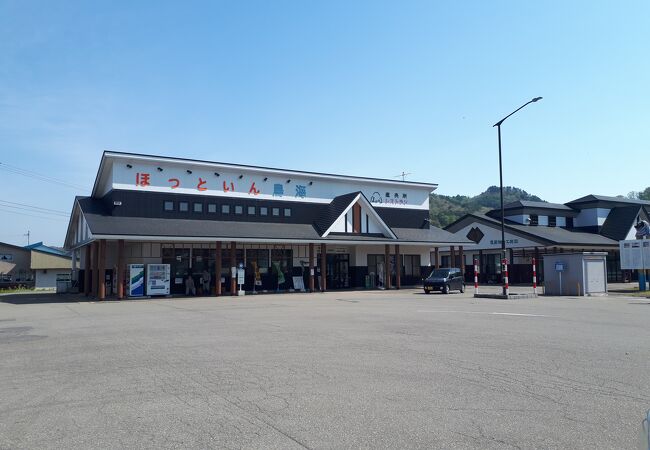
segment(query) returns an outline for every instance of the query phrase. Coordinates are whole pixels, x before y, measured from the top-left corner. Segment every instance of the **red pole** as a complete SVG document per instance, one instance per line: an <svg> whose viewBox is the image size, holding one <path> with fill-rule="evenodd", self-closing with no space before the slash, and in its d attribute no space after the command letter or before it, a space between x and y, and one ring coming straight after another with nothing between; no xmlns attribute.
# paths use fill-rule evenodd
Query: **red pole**
<svg viewBox="0 0 650 450"><path fill-rule="evenodd" d="M478 294L478 260L476 259L474 259L474 280L475 294Z"/></svg>
<svg viewBox="0 0 650 450"><path fill-rule="evenodd" d="M536 267L536 260L533 256L532 260L533 280L533 288L534 294L537 294L537 286Z"/></svg>
<svg viewBox="0 0 650 450"><path fill-rule="evenodd" d="M509 294L509 290L508 269L508 261L507 259L503 259L502 261L504 273L504 281L505 295L508 296Z"/></svg>

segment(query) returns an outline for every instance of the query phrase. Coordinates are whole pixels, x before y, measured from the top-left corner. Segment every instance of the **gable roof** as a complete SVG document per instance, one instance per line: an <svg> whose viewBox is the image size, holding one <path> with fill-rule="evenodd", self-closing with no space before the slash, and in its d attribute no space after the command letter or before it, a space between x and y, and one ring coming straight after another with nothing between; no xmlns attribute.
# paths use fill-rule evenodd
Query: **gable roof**
<svg viewBox="0 0 650 450"><path fill-rule="evenodd" d="M518 200L504 205L504 210L513 209L528 208L545 209L562 210L573 211L573 209L563 204L552 203L537 201Z"/></svg>
<svg viewBox="0 0 650 450"><path fill-rule="evenodd" d="M508 232L538 242L542 245L565 245L588 246L614 246L618 247L618 242L607 237L594 233L590 233L570 230L558 227L534 226L529 226L506 220L504 220L504 227ZM473 221L482 223L495 228L500 227L500 220L481 214L467 214L443 229L449 231L456 232Z"/></svg>
<svg viewBox="0 0 650 450"><path fill-rule="evenodd" d="M617 207L613 208L609 213L599 233L614 240L624 240L632 227L636 222L637 216L641 215L647 217L647 214L642 206L638 205L631 205L633 206Z"/></svg>
<svg viewBox="0 0 650 450"><path fill-rule="evenodd" d="M591 194L571 201L565 204L570 205L582 203L601 202L618 203L629 204L646 205L650 205L650 201L641 200L635 199L631 199L623 197L616 197Z"/></svg>
<svg viewBox="0 0 650 450"><path fill-rule="evenodd" d="M321 215L314 220L314 225L321 236L326 233L326 232L358 196L361 192L357 191L335 197L326 207L323 207Z"/></svg>
<svg viewBox="0 0 650 450"><path fill-rule="evenodd" d="M23 248L30 250L34 250L55 255L62 256L69 256L68 253L61 249L44 245L42 241L29 245L28 245Z"/></svg>
<svg viewBox="0 0 650 450"><path fill-rule="evenodd" d="M350 210L355 203L361 203L372 216L377 225L384 230L384 236L397 240L397 237L390 227L383 220L361 191L343 195L335 198L330 204L331 208L326 208L324 215L327 221L333 219L326 228L324 232L320 232L322 237L327 237L330 233L334 223ZM327 222L322 219L316 229L323 226Z"/></svg>

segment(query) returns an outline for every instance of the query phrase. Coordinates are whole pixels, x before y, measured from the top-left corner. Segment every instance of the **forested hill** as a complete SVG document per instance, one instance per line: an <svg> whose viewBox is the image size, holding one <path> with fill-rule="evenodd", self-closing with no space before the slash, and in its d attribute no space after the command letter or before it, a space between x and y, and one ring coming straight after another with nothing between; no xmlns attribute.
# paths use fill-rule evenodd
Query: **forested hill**
<svg viewBox="0 0 650 450"><path fill-rule="evenodd" d="M443 227L451 223L466 214L471 213L484 213L489 210L499 208L500 206L500 190L498 186L490 186L486 191L478 195L471 197L459 195L455 196L448 196L435 194L431 194L430 201L430 208L431 224L438 227ZM504 204L519 200L544 201L538 197L530 194L519 188L509 186L504 188Z"/></svg>

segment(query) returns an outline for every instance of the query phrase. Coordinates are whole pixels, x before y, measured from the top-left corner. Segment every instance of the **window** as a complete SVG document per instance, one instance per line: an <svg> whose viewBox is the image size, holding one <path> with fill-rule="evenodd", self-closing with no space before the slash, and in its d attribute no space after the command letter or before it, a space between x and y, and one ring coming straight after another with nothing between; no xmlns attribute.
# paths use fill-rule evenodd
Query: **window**
<svg viewBox="0 0 650 450"><path fill-rule="evenodd" d="M172 201L165 201L164 204L164 211L174 211L174 202Z"/></svg>
<svg viewBox="0 0 650 450"><path fill-rule="evenodd" d="M557 216L549 216L548 219L548 226L551 227L556 227L556 222L557 224L556 217Z"/></svg>
<svg viewBox="0 0 650 450"><path fill-rule="evenodd" d="M201 203L194 203L193 206L193 211L196 213L202 213L203 211L203 204Z"/></svg>
<svg viewBox="0 0 650 450"><path fill-rule="evenodd" d="M275 216L279 216L280 214L280 209L278 208L272 208L272 215Z"/></svg>
<svg viewBox="0 0 650 450"><path fill-rule="evenodd" d="M534 214L531 214L529 217L529 224L532 226L537 226L538 224L538 215Z"/></svg>
<svg viewBox="0 0 650 450"><path fill-rule="evenodd" d="M291 212L292 214L291 208L284 208L284 216L287 217L291 217Z"/></svg>
<svg viewBox="0 0 650 450"><path fill-rule="evenodd" d="M216 213L217 211L217 206L218 205L210 203L212 204L208 204L208 213Z"/></svg>
<svg viewBox="0 0 650 450"><path fill-rule="evenodd" d="M256 207L254 206L248 206L247 211L248 215L255 215L256 213Z"/></svg>
<svg viewBox="0 0 650 450"><path fill-rule="evenodd" d="M236 205L235 208L235 213L236 215L240 215L243 214L243 206L239 205Z"/></svg>
<svg viewBox="0 0 650 450"><path fill-rule="evenodd" d="M226 204L223 204L221 208L222 215L223 214L229 214L230 212L230 205Z"/></svg>
<svg viewBox="0 0 650 450"><path fill-rule="evenodd" d="M266 207L260 207L260 215L263 216L267 216L268 214L268 208Z"/></svg>
<svg viewBox="0 0 650 450"><path fill-rule="evenodd" d="M407 277L416 277L416 278L421 276L420 255L403 255L403 260L404 276Z"/></svg>
<svg viewBox="0 0 650 450"><path fill-rule="evenodd" d="M189 203L187 202L182 201L180 202L179 203L179 211L184 212L188 212L189 210Z"/></svg>

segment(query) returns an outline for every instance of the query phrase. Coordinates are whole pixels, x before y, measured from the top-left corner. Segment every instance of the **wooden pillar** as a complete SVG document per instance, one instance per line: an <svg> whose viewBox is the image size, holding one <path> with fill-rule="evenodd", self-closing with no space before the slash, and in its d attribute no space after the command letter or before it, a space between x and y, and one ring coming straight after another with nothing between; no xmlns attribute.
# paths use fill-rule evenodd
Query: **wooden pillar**
<svg viewBox="0 0 650 450"><path fill-rule="evenodd" d="M84 291L85 297L89 295L91 291L91 245L85 245L84 274Z"/></svg>
<svg viewBox="0 0 650 450"><path fill-rule="evenodd" d="M231 295L237 295L237 283L236 285L237 279L236 270L237 266L236 257L236 242L232 241L230 244L230 255L231 263L230 261L231 271Z"/></svg>
<svg viewBox="0 0 650 450"><path fill-rule="evenodd" d="M385 286L386 290L391 288L391 280L390 259L390 247L387 243L385 246Z"/></svg>
<svg viewBox="0 0 650 450"><path fill-rule="evenodd" d="M434 265L435 269L439 269L440 267L440 260L439 247L435 247L434 253L435 257L434 256L435 260Z"/></svg>
<svg viewBox="0 0 650 450"><path fill-rule="evenodd" d="M450 246L450 262L449 267L456 267L456 259L455 246Z"/></svg>
<svg viewBox="0 0 650 450"><path fill-rule="evenodd" d="M102 238L99 242L98 263L98 300L104 300L106 295L105 271L106 253L106 240Z"/></svg>
<svg viewBox="0 0 650 450"><path fill-rule="evenodd" d="M310 242L309 247L309 288L310 292L314 292L315 281L314 278L314 244Z"/></svg>
<svg viewBox="0 0 650 450"><path fill-rule="evenodd" d="M321 291L324 292L326 291L326 273L327 255L326 244L322 243L320 246L321 254Z"/></svg>
<svg viewBox="0 0 650 450"><path fill-rule="evenodd" d="M465 272L465 269L464 252L463 246L459 246L459 251L460 267L461 273L464 279Z"/></svg>
<svg viewBox="0 0 650 450"><path fill-rule="evenodd" d="M401 287L401 269L402 263L401 265L400 251L400 247L397 243L395 246L395 254L396 276L396 289L400 289Z"/></svg>
<svg viewBox="0 0 650 450"><path fill-rule="evenodd" d="M97 298L98 292L98 287L100 279L99 277L98 262L98 252L99 246L97 241L92 242L92 296Z"/></svg>
<svg viewBox="0 0 650 450"><path fill-rule="evenodd" d="M221 280L222 262L222 242L217 240L216 244L215 265L215 296L221 296L222 292Z"/></svg>
<svg viewBox="0 0 650 450"><path fill-rule="evenodd" d="M124 240L118 240L118 245L117 252L118 250L117 261L117 295L119 300L124 299L124 275L125 271L124 250Z"/></svg>

